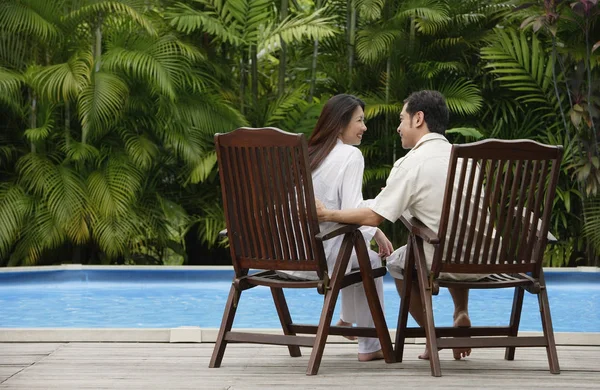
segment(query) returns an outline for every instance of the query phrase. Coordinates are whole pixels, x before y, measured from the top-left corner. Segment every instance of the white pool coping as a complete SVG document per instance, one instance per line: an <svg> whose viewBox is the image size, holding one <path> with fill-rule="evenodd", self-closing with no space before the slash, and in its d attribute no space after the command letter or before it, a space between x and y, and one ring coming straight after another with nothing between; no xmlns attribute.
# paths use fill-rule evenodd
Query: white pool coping
<svg viewBox="0 0 600 390"><path fill-rule="evenodd" d="M71 264L64 264L52 266L32 266L4 267L0 268L0 273L21 272L33 272L59 270L146 270L191 270L198 271L205 270L209 271L220 270L226 270L233 271L233 266L227 266L163 266L123 265L119 266L109 265L93 265ZM560 268L554 267L550 268L544 267L544 273L559 272L600 272L600 267L586 266L580 266L576 267L568 267Z"/></svg>
<svg viewBox="0 0 600 390"><path fill-rule="evenodd" d="M0 328L0 342L143 342L166 343L214 343L218 332L218 328L204 328L188 326L175 328L32 328ZM112 266L69 264L54 266L14 267L0 268L0 273L17 272L27 272L61 270L106 270L110 269L121 270L180 270L184 269L195 270L232 270L232 266ZM578 332L554 332L557 345L565 345L600 346L600 333ZM600 267L577 267L575 268L544 268L544 272L600 272ZM281 329L235 329L241 331L248 331L264 333L282 334ZM356 343L339 336L330 336L327 342L338 343ZM424 344L424 339L407 339L406 343ZM541 335L541 332L518 332L522 336L530 336ZM392 341L395 337L395 330L390 330Z"/></svg>
<svg viewBox="0 0 600 390"><path fill-rule="evenodd" d="M125 342L148 343L214 343L219 329L213 328L185 327L177 328L148 328L144 329L128 328L0 328L0 343L65 342ZM568 332L555 332L556 345L600 346L600 333ZM271 334L283 334L280 329L240 329L234 330ZM329 336L328 343L356 343L339 336ZM424 344L424 338L412 338L405 341L410 344ZM519 336L536 336L543 334L540 332L524 332L519 332ZM395 339L395 330L390 330L391 340Z"/></svg>

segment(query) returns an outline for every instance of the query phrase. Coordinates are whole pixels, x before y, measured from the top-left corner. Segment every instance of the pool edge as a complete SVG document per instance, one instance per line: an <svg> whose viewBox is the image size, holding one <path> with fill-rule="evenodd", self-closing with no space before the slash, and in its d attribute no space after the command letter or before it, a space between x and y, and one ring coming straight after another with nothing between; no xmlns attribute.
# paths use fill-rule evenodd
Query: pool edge
<svg viewBox="0 0 600 390"><path fill-rule="evenodd" d="M224 270L233 271L233 267L228 265L222 266L203 265L199 266L179 265L181 266L154 266L132 265L121 265L117 266L111 265L93 265L71 264L61 264L63 265L41 266L29 266L7 267L0 267L0 273L21 272L57 271L74 270L197 270L213 271ZM580 266L576 267L544 267L544 272L600 272L600 267L586 266Z"/></svg>
<svg viewBox="0 0 600 390"><path fill-rule="evenodd" d="M217 328L181 327L177 328L155 328L147 329L123 328L0 328L0 343L78 342L123 342L146 343L214 343L218 332ZM600 346L600 333L582 332L555 332L556 345ZM327 343L356 343L339 336L330 336ZM281 329L252 329L253 332L281 334ZM424 339L406 339L408 344L424 344ZM524 332L518 332L522 336L540 336L541 332ZM395 330L390 330L391 340L395 339Z"/></svg>

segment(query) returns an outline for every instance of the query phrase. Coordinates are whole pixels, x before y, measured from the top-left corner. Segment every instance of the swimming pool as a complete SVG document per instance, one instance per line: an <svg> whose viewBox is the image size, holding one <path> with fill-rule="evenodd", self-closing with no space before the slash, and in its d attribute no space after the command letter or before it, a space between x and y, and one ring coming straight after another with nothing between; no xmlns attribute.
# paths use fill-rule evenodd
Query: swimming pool
<svg viewBox="0 0 600 390"><path fill-rule="evenodd" d="M107 269L82 267L78 269L60 269L0 272L0 328L172 328L188 326L219 328L233 273L229 270L206 270L188 267L164 269L114 268ZM558 332L600 332L600 272L546 272L554 329ZM245 328L280 328L269 289L256 288L243 292L234 327ZM470 312L474 325L505 325L508 321L513 295L512 289L499 290L475 290L471 292ZM322 297L312 290L289 290L285 291L292 317L296 323L318 322ZM522 331L541 331L541 326L536 297L526 292L521 327ZM386 274L384 286L386 320L390 328L395 328L398 314L399 300L391 277ZM448 326L452 325L452 302L447 289L441 289L439 296L433 298L437 325ZM339 304L333 319L339 317Z"/></svg>

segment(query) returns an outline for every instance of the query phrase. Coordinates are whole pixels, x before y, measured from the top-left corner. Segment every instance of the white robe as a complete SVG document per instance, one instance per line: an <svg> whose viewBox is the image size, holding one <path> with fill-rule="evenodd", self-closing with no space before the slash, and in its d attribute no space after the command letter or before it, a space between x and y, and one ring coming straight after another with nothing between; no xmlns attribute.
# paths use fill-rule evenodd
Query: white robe
<svg viewBox="0 0 600 390"><path fill-rule="evenodd" d="M338 139L337 144L316 170L312 173L312 177L315 196L329 209L336 210L356 208L366 206L362 196L362 182L364 170L364 159L359 149L353 146L347 145ZM360 327L375 327L370 311L362 283L342 289L341 294L341 320L355 324ZM331 274L344 236L338 236L324 242L324 249L329 273ZM378 338L358 338L359 353L368 353L377 351L381 349ZM307 271L285 271L291 277L313 279L316 273ZM376 231L375 227L361 227L360 229L366 241L367 248ZM369 256L373 267L381 267L381 261L377 253L369 249ZM380 301L383 308L383 278L376 278L376 286ZM353 251L346 274L352 268L358 268L357 254ZM320 227L321 231L331 226L333 222L321 222Z"/></svg>

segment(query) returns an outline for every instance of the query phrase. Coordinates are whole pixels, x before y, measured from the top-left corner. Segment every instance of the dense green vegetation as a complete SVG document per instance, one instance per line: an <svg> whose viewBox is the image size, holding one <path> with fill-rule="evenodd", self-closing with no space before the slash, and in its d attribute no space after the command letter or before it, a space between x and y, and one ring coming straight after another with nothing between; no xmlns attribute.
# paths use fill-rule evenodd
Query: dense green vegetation
<svg viewBox="0 0 600 390"><path fill-rule="evenodd" d="M563 1L399 0L0 0L0 266L64 263L194 264L209 263L220 253L217 232L224 227L212 135L242 126L275 126L288 131L310 133L323 102L338 92L355 93L367 102L368 131L361 148L366 158L365 195L374 196L382 185L394 160L404 155L395 132L403 99L412 91L425 88L439 89L446 97L452 113L450 139L456 143L485 137L524 138L564 145L566 151L551 229L560 241L547 249L547 265L600 265L600 165L598 149L600 122L600 6L596 0ZM397 245L402 242L402 228L385 226Z"/></svg>

